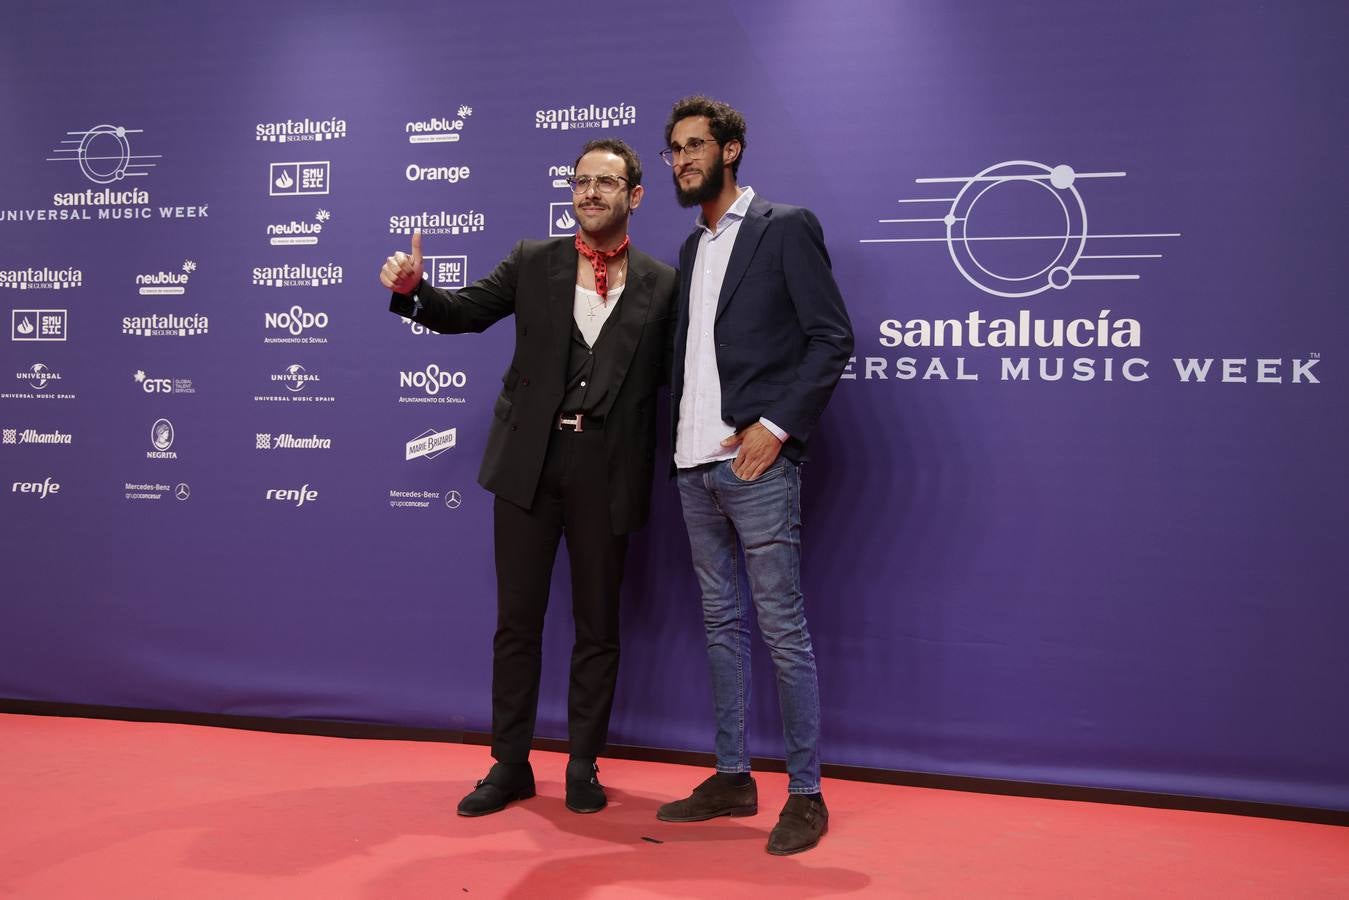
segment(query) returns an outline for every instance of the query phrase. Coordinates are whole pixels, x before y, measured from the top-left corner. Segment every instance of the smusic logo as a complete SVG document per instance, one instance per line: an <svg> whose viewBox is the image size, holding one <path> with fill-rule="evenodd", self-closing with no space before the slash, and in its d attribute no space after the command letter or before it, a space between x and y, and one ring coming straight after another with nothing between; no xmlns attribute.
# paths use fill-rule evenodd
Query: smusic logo
<svg viewBox="0 0 1349 900"><path fill-rule="evenodd" d="M63 309L14 309L11 315L11 341L66 341L68 334L68 322L67 311Z"/></svg>
<svg viewBox="0 0 1349 900"><path fill-rule="evenodd" d="M269 177L269 195L275 196L329 195L330 187L331 161L297 162L271 163Z"/></svg>

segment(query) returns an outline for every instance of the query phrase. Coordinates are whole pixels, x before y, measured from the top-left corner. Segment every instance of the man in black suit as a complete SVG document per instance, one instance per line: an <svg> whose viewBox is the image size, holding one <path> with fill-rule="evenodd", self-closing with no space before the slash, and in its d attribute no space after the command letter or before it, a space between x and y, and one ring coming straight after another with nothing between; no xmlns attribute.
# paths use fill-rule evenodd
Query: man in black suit
<svg viewBox="0 0 1349 900"><path fill-rule="evenodd" d="M543 622L558 541L565 532L571 570L575 640L571 664L568 708L570 755L566 773L566 806L576 812L596 812L607 804L594 760L604 750L619 661L619 595L628 536L648 519L655 438L655 391L663 376L676 278L674 270L629 246L628 219L643 197L639 158L624 141L603 139L587 142L574 168L573 203L579 228L575 238L521 241L491 275L457 292L442 291L423 282L420 234L413 234L411 254L395 253L382 268L380 281L394 292L390 310L441 333L480 332L513 312L516 346L495 405L479 480L494 496L494 536L499 618L494 640L492 754L497 763L457 807L460 816L484 815L536 793L528 758L534 731L539 686Z"/></svg>
<svg viewBox="0 0 1349 900"><path fill-rule="evenodd" d="M757 813L757 794L745 741L750 678L749 609L739 587L741 556L760 630L774 663L784 729L789 795L766 849L779 856L813 848L827 829L829 814L820 792L818 680L800 584L800 471L809 439L853 351L853 331L832 273L819 222L809 210L765 201L735 180L746 143L744 117L729 105L698 95L676 102L666 127L663 157L671 166L680 205L702 207L698 226L682 247L672 383L677 481L701 593L716 716L716 772L687 797L660 807L659 819L682 822Z"/></svg>

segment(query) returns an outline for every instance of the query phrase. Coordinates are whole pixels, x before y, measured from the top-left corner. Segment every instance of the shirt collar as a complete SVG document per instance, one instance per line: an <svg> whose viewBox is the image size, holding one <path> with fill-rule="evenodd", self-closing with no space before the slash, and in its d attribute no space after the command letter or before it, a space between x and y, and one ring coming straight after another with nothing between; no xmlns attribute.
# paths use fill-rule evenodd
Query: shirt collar
<svg viewBox="0 0 1349 900"><path fill-rule="evenodd" d="M697 218L696 226L714 235L720 233L734 221L743 219L754 196L753 187L745 186L741 189L737 200L728 208L719 221L715 232L707 226L704 215L700 213Z"/></svg>

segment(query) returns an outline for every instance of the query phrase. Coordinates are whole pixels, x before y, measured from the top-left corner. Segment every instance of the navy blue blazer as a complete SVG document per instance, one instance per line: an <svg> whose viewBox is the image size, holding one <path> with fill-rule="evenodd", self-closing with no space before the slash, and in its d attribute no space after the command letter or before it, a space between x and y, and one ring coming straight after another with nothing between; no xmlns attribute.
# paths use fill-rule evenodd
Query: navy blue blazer
<svg viewBox="0 0 1349 900"><path fill-rule="evenodd" d="M739 430L765 417L791 435L781 453L797 462L805 458L808 441L850 358L854 344L852 326L833 275L820 224L814 214L804 208L772 203L755 196L740 226L717 303L714 332L717 367L721 382L722 420ZM682 246L679 263L680 277L671 376L673 436L677 430L689 325L690 284L701 230L695 230Z"/></svg>

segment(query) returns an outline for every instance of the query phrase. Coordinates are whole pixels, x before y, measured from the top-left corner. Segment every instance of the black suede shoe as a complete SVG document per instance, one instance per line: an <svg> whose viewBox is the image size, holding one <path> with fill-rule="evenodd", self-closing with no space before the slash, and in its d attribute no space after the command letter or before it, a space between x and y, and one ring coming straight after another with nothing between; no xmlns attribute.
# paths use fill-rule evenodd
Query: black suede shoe
<svg viewBox="0 0 1349 900"><path fill-rule="evenodd" d="M566 787L565 804L568 809L577 813L593 813L602 810L607 804L607 797L597 777L599 767L590 760L584 768L584 775L580 770L583 766L575 765L573 760L568 766L566 777Z"/></svg>
<svg viewBox="0 0 1349 900"><path fill-rule="evenodd" d="M801 852L815 847L828 828L829 813L822 799L816 800L800 795L793 795L788 798L777 824L771 832L766 848L768 853L775 855L788 855Z"/></svg>
<svg viewBox="0 0 1349 900"><path fill-rule="evenodd" d="M752 777L744 785L731 785L718 775L713 775L695 788L689 797L662 805L657 812L657 819L669 822L696 822L727 815L735 817L750 816L757 814L757 786Z"/></svg>
<svg viewBox="0 0 1349 900"><path fill-rule="evenodd" d="M527 762L520 765L507 765L499 762L494 765L485 778L477 782L475 789L460 801L457 811L459 816L480 816L500 811L510 802L534 797L536 790L532 769Z"/></svg>

